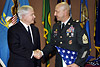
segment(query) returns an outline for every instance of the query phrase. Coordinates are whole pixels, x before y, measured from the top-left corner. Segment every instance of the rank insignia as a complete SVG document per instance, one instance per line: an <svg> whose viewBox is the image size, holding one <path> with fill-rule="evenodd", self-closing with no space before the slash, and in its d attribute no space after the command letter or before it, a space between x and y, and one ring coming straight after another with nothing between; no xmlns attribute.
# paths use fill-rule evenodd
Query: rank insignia
<svg viewBox="0 0 100 67"><path fill-rule="evenodd" d="M72 40L69 40L69 44L71 45L72 44Z"/></svg>
<svg viewBox="0 0 100 67"><path fill-rule="evenodd" d="M88 43L88 39L86 35L84 34L82 37L83 44L87 44Z"/></svg>
<svg viewBox="0 0 100 67"><path fill-rule="evenodd" d="M56 34L57 33L57 29L53 32Z"/></svg>

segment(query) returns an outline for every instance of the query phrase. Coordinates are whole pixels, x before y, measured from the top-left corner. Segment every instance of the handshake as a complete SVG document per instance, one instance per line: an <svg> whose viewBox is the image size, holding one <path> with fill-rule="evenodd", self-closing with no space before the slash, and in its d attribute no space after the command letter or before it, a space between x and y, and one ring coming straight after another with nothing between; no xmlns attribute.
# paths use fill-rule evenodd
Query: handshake
<svg viewBox="0 0 100 67"><path fill-rule="evenodd" d="M42 51L38 49L34 51L34 55L33 55L36 59L40 59L43 55Z"/></svg>

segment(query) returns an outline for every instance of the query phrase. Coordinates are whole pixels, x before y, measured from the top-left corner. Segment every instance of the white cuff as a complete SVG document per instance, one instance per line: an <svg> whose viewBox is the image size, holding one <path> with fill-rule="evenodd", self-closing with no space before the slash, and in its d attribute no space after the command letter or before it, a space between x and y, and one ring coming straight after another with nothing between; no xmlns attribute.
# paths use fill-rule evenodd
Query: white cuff
<svg viewBox="0 0 100 67"><path fill-rule="evenodd" d="M31 59L32 59L34 55L34 51L32 51Z"/></svg>

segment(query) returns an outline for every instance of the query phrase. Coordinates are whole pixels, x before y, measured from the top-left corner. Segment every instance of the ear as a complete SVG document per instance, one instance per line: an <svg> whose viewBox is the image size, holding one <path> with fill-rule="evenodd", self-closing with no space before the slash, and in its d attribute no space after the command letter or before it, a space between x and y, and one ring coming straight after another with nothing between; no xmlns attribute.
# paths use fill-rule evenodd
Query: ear
<svg viewBox="0 0 100 67"><path fill-rule="evenodd" d="M65 10L65 14L67 14L68 16L69 12L68 10L67 10Z"/></svg>
<svg viewBox="0 0 100 67"><path fill-rule="evenodd" d="M22 17L23 18L26 16L23 14Z"/></svg>

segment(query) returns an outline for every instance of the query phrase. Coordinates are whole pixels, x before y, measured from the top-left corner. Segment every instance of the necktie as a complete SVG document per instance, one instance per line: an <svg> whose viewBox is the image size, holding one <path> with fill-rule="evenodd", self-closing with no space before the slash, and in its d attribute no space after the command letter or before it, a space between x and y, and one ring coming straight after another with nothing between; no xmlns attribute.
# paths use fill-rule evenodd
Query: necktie
<svg viewBox="0 0 100 67"><path fill-rule="evenodd" d="M62 26L62 30L64 28L65 24L63 22Z"/></svg>
<svg viewBox="0 0 100 67"><path fill-rule="evenodd" d="M28 28L28 32L29 36L31 39L32 41L30 30L29 25Z"/></svg>

